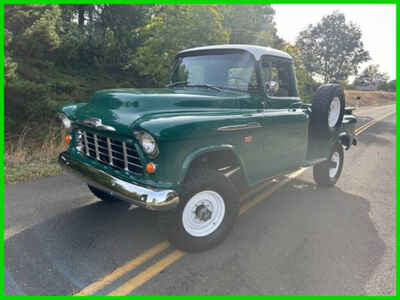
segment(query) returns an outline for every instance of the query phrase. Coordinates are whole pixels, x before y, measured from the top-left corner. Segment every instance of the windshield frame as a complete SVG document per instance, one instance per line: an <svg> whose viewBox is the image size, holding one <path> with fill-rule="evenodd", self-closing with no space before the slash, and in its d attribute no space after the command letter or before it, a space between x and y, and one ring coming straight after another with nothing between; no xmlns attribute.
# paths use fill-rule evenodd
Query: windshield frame
<svg viewBox="0 0 400 300"><path fill-rule="evenodd" d="M257 61L252 53L248 51L241 49L211 49L213 50L207 49L209 50L195 50L176 55L172 68L169 79L169 84L173 84L172 78L176 71L180 63L180 59L187 57L201 56L212 55L218 55L231 54L244 53L248 54L253 64L256 78L257 85L254 90L260 91L260 84L261 80L260 77L260 73L258 65L258 61ZM236 88L220 86L214 86L224 90L229 90L238 91L246 93L252 93L252 91ZM185 85L180 86L185 88Z"/></svg>

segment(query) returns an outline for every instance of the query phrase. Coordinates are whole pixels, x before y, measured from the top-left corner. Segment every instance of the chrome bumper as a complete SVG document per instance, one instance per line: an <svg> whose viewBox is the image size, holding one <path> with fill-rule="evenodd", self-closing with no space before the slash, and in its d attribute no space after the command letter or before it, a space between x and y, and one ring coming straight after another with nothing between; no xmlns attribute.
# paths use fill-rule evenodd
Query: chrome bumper
<svg viewBox="0 0 400 300"><path fill-rule="evenodd" d="M144 187L139 185L127 182L117 178L101 170L95 168L79 160L74 158L67 152L60 153L59 160L58 160L63 169L77 176L92 186L104 191L117 198L151 210L166 210L176 208L179 202L179 197L175 191L171 190L161 190Z"/></svg>

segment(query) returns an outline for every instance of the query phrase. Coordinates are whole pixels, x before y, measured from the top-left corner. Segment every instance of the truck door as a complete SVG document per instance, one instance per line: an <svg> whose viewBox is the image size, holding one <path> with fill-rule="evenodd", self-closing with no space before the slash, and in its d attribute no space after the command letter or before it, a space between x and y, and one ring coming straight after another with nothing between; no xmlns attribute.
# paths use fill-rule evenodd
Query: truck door
<svg viewBox="0 0 400 300"><path fill-rule="evenodd" d="M295 77L291 60L281 58L273 56L263 56L261 59L261 79L264 84L265 90L265 103L262 115L260 117L260 122L263 129L263 140L261 152L264 153L265 161L263 165L266 177L273 176L290 169L300 167L305 160L307 150L308 132L308 115L301 109L295 109L291 108L291 104L301 101L297 93Z"/></svg>

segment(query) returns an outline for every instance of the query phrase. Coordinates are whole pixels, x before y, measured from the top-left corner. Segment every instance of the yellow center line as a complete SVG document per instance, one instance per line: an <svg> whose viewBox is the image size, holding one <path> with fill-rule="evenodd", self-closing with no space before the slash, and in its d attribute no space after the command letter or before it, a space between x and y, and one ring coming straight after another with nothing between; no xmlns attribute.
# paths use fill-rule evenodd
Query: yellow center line
<svg viewBox="0 0 400 300"><path fill-rule="evenodd" d="M76 296L85 296L92 295L103 288L112 283L129 272L133 270L147 261L156 255L168 248L171 245L166 241L164 241L151 248L144 252L139 256L133 259L122 266L114 270L113 272L99 280L91 284L79 292L73 295ZM248 192L241 197L241 201L243 201L255 194L269 185L273 183L273 180L269 180L256 188Z"/></svg>
<svg viewBox="0 0 400 300"><path fill-rule="evenodd" d="M241 202L244 201L249 198L253 195L264 189L266 187L270 185L275 181L273 180L268 180L255 188L247 192L241 196L240 200Z"/></svg>
<svg viewBox="0 0 400 300"><path fill-rule="evenodd" d="M360 127L355 130L355 135L358 135L373 125L389 116L395 113L396 112L391 112L379 118L372 120Z"/></svg>
<svg viewBox="0 0 400 300"><path fill-rule="evenodd" d="M186 253L180 250L175 250L168 255L152 265L142 272L127 281L109 294L113 296L122 295L127 295L151 279L169 266L183 257ZM137 267L164 250L169 247L169 243L164 241L143 253L123 266L114 271L100 280L90 285L75 295L92 295L97 291L103 288L121 277L128 272L133 270ZM300 175L308 168L303 168L289 174L281 181L260 195L256 197L251 201L243 204L240 208L239 215L241 215L249 209L266 199L281 187ZM393 114L395 112L391 112L380 118L372 120L355 130L355 135L358 135L379 121ZM255 194L264 188L272 184L274 180L269 180L256 188L248 192L241 197L241 201Z"/></svg>
<svg viewBox="0 0 400 300"><path fill-rule="evenodd" d="M165 269L170 265L185 255L186 253L180 250L174 250L174 251L156 263L152 265L142 272L135 276L119 287L107 295L110 296L123 296L127 295L137 288L145 283Z"/></svg>
<svg viewBox="0 0 400 300"><path fill-rule="evenodd" d="M111 273L107 275L101 279L91 284L82 290L78 293L74 294L74 296L83 296L92 295L101 289L110 284L124 275L129 272L136 268L145 262L166 249L170 246L169 242L165 241L149 249L143 253L122 266L116 269Z"/></svg>
<svg viewBox="0 0 400 300"><path fill-rule="evenodd" d="M254 198L253 200L246 203L241 206L239 211L239 215L243 214L245 212L252 207L256 205L260 202L265 200L265 199L271 195L281 187L283 186L296 177L303 173L306 169L307 168L303 168L290 174L287 177L277 184L273 186L264 193Z"/></svg>

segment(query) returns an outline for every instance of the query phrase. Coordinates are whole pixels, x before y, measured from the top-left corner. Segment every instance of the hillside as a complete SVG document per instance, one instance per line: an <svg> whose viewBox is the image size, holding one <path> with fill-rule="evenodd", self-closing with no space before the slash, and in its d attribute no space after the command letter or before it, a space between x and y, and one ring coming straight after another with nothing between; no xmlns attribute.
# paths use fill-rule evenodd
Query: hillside
<svg viewBox="0 0 400 300"><path fill-rule="evenodd" d="M392 92L378 91L369 91L349 90L345 90L346 102L346 106L356 106L356 97L359 96L361 97L360 102L360 106L375 106L386 105L395 103L396 99L396 93Z"/></svg>

